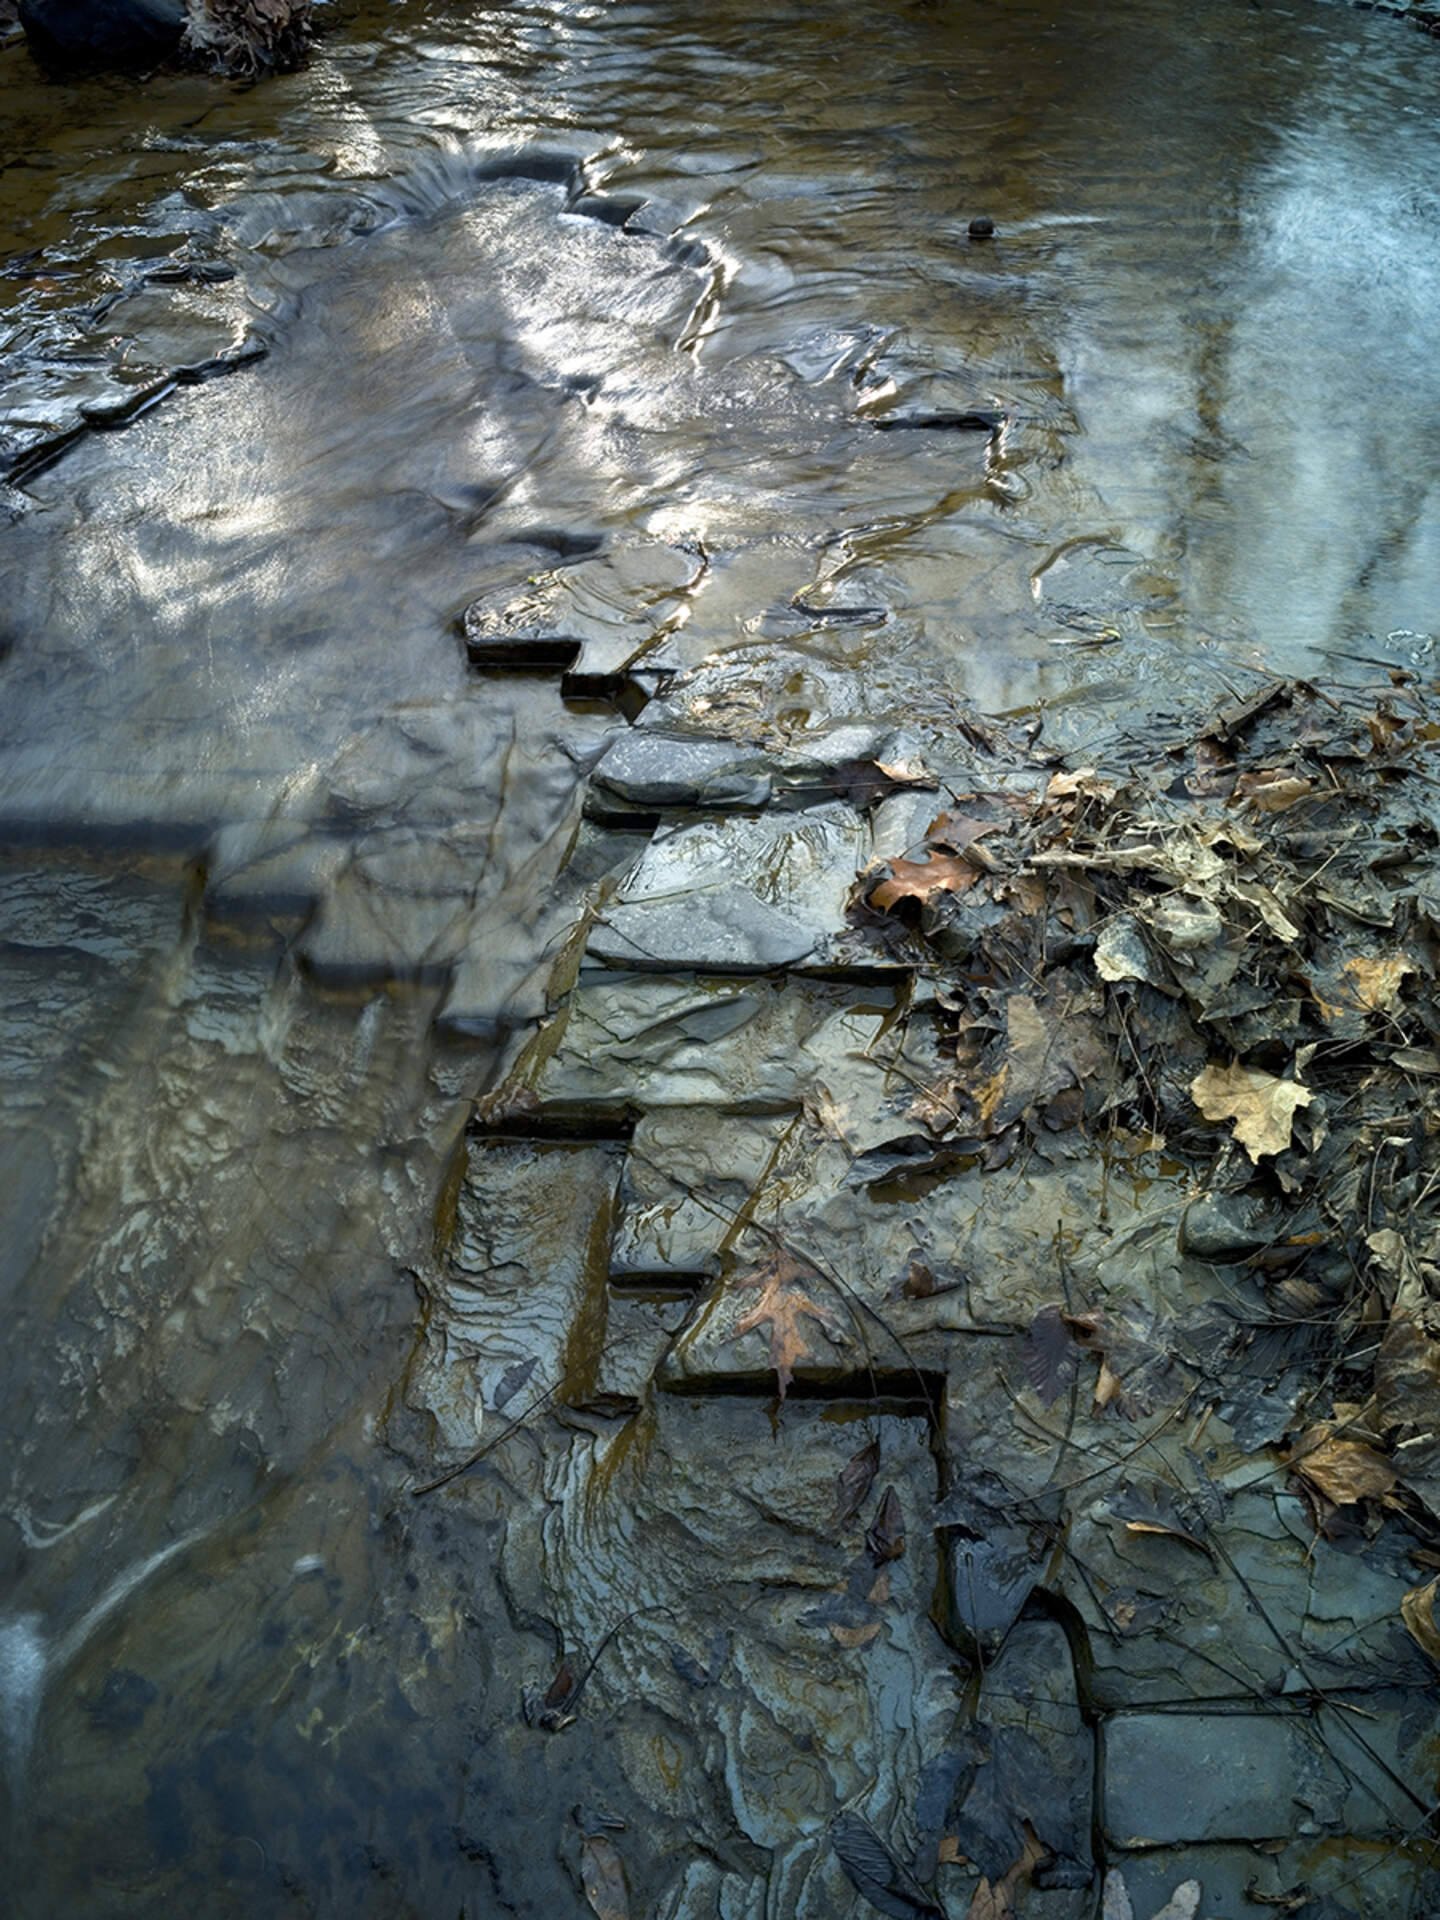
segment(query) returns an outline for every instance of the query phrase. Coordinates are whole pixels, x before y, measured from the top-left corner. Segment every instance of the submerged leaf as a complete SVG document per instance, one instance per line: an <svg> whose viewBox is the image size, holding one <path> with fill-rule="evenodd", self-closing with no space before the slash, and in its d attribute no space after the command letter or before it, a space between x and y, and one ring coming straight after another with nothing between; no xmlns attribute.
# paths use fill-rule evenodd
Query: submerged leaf
<svg viewBox="0 0 1440 1920"><path fill-rule="evenodd" d="M1032 1388L1047 1410L1074 1381L1078 1368L1078 1350L1059 1307L1053 1305L1040 1309L1027 1331L1023 1353L1026 1374Z"/></svg>
<svg viewBox="0 0 1440 1920"><path fill-rule="evenodd" d="M1213 1121L1234 1119L1234 1136L1255 1164L1263 1154L1279 1154L1290 1145L1294 1112L1314 1100L1313 1090L1257 1069L1235 1065L1225 1068L1207 1066L1190 1084L1190 1092L1204 1118Z"/></svg>
<svg viewBox="0 0 1440 1920"><path fill-rule="evenodd" d="M1152 1916L1152 1920L1195 1920L1199 1910L1202 1894L1201 1882L1193 1879L1184 1882L1177 1886L1165 1906Z"/></svg>
<svg viewBox="0 0 1440 1920"><path fill-rule="evenodd" d="M793 1379L795 1365L812 1357L800 1324L806 1316L834 1331L837 1327L833 1315L793 1283L809 1272L788 1253L775 1252L753 1272L736 1280L736 1287L761 1289L761 1296L754 1307L734 1321L733 1335L737 1336L770 1323L770 1363L776 1371L779 1395L783 1399Z"/></svg>
<svg viewBox="0 0 1440 1920"><path fill-rule="evenodd" d="M1036 1867L1047 1857L1047 1850L1038 1840L1028 1821L1024 1826L1024 1845L1019 1856L1000 1879L993 1884L988 1878L982 1877L972 1900L967 1920L1016 1920L1015 1894L1019 1885L1030 1878Z"/></svg>
<svg viewBox="0 0 1440 1920"><path fill-rule="evenodd" d="M848 1627L838 1624L832 1624L829 1629L832 1637L838 1644L848 1649L857 1649L870 1643L879 1635L883 1622L876 1621L857 1627Z"/></svg>
<svg viewBox="0 0 1440 1920"><path fill-rule="evenodd" d="M1111 1510L1132 1533L1168 1536L1208 1555L1209 1551L1202 1537L1205 1522L1197 1515L1185 1512L1171 1492L1162 1486L1150 1492L1125 1484L1110 1502Z"/></svg>
<svg viewBox="0 0 1440 1920"><path fill-rule="evenodd" d="M1134 1910L1123 1876L1118 1869L1111 1869L1105 1876L1102 1899L1102 1920L1134 1920Z"/></svg>
<svg viewBox="0 0 1440 1920"><path fill-rule="evenodd" d="M844 1813L836 1819L830 1832L833 1849L852 1884L875 1908L897 1920L915 1920L916 1915L928 1920L945 1920L941 1909L863 1817L853 1813Z"/></svg>
<svg viewBox="0 0 1440 1920"><path fill-rule="evenodd" d="M583 1838L581 1854L581 1876L587 1900L598 1920L629 1920L630 1912L624 1869L618 1851L605 1835L587 1835Z"/></svg>

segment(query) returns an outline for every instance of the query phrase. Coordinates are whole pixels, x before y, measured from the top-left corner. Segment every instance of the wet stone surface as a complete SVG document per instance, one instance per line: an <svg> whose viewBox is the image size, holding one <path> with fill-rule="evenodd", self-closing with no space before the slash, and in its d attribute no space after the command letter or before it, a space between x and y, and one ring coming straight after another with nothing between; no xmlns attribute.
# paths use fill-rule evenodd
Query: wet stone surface
<svg viewBox="0 0 1440 1920"><path fill-rule="evenodd" d="M305 73L275 88L15 84L14 192L26 250L5 265L7 605L0 629L0 1033L5 1295L0 1757L16 1913L413 1914L679 1920L1185 1920L1429 1918L1435 1885L1437 1277L1433 982L1440 960L1429 698L1433 226L1417 114L1433 69L1268 11L1044 8L792 10L505 12L361 0Z"/></svg>

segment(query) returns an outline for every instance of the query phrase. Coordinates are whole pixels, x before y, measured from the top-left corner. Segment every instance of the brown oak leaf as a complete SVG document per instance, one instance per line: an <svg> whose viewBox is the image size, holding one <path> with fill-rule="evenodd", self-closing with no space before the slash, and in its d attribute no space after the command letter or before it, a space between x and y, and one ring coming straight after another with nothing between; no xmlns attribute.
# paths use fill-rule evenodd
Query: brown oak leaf
<svg viewBox="0 0 1440 1920"><path fill-rule="evenodd" d="M758 1302L734 1322L733 1337L758 1328L768 1322L770 1330L770 1363L776 1371L779 1397L783 1399L793 1379L795 1364L813 1357L800 1322L807 1316L833 1332L839 1330L834 1316L794 1283L813 1276L813 1272L784 1251L776 1251L750 1273L736 1279L736 1287L761 1289Z"/></svg>
<svg viewBox="0 0 1440 1920"><path fill-rule="evenodd" d="M1362 1442L1335 1437L1328 1423L1322 1423L1301 1438L1289 1457L1290 1468L1334 1506L1352 1505L1366 1498L1380 1498L1392 1492L1396 1484L1396 1473L1386 1457Z"/></svg>
<svg viewBox="0 0 1440 1920"><path fill-rule="evenodd" d="M981 876L981 869L967 859L934 853L922 861L913 861L898 857L889 861L890 877L880 881L869 893L868 903L879 910L889 910L904 900L913 899L926 904L935 894L943 892L962 893L969 890Z"/></svg>

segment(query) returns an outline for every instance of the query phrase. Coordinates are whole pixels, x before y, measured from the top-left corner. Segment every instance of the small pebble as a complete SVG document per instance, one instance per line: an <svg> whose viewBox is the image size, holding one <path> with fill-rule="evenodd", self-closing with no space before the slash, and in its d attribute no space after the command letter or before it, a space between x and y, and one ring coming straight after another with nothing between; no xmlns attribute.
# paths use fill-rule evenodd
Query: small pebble
<svg viewBox="0 0 1440 1920"><path fill-rule="evenodd" d="M982 215L971 219L968 229L969 236L973 239L987 239L994 236L995 230L995 225L992 218Z"/></svg>

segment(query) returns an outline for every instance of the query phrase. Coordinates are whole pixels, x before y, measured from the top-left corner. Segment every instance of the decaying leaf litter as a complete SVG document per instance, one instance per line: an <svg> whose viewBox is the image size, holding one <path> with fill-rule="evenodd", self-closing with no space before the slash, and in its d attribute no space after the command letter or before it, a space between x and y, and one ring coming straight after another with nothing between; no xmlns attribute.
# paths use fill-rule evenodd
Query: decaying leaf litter
<svg viewBox="0 0 1440 1920"><path fill-rule="evenodd" d="M1440 729L1418 692L1400 679L1372 693L1277 682L1187 732L1068 770L991 727L982 738L996 777L941 796L921 842L857 876L851 922L879 951L916 969L943 1033L940 1079L912 1087L911 1109L928 1145L907 1171L938 1177L965 1165L1014 1173L1071 1156L1158 1156L1194 1193L1181 1225L1181 1249L1216 1272L1210 1309L1185 1317L1146 1301L1083 1298L1058 1234L1052 1299L1029 1322L1017 1423L1068 1410L1047 1493L977 1479L943 1498L933 1524L973 1534L1019 1528L1035 1555L1068 1554L1066 1497L1077 1487L1126 1533L1157 1536L1187 1554L1240 1579L1214 1532L1231 1496L1211 1482L1200 1447L1208 1420L1220 1417L1261 1480L1285 1478L1307 1505L1315 1538L1358 1549L1388 1524L1407 1528L1416 1575L1394 1625L1414 1656L1407 1685L1440 1667L1433 1568L1440 1566L1440 1172L1430 1094L1440 1077L1440 1022L1432 995L1440 914L1440 800L1431 751ZM978 1920L1013 1913L1024 1885L1067 1886L1071 1849L1003 1728L986 1735L984 1648L977 1643L977 1758L954 1775L933 1837L912 1859L856 1817L831 1837L848 1878L880 1912L939 1912L925 1886L949 1862L981 1871L968 1911ZM777 1216L733 1221L729 1339L764 1338L778 1400L825 1370L827 1342L859 1348L868 1367L886 1336L883 1314L859 1314L844 1274ZM862 1549L833 1597L806 1616L848 1654L870 1647L891 1597L885 1566L904 1552L904 1521L879 1452L872 1439L837 1477L834 1525L851 1535L873 1509ZM1163 1596L1114 1590L1099 1597L1112 1632L1145 1633L1166 1616ZM917 1258L902 1286L906 1299L930 1298L951 1283ZM1121 1441L1094 1452L1073 1436L1104 1422ZM1129 1910L1123 1879L1111 1872L1105 1911ZM1198 1912L1186 1881L1161 1911ZM807 1104L806 1126L835 1128L822 1103ZM1431 1809L1420 1802L1410 1843L1425 1838Z"/></svg>
<svg viewBox="0 0 1440 1920"><path fill-rule="evenodd" d="M1404 681L1375 696L1282 682L1220 714L1139 772L1056 771L1030 801L1009 788L958 796L908 858L861 877L857 895L879 941L917 944L934 958L934 994L950 1015L954 1062L945 1117L925 1116L946 1154L980 1154L991 1167L1076 1131L1095 1141L1144 1141L1194 1172L1210 1205L1197 1212L1192 1251L1205 1255L1204 1220L1224 1201L1243 1268L1264 1286L1264 1317L1235 1320L1231 1358L1272 1334L1307 1352L1313 1378L1285 1428L1322 1531L1366 1525L1365 1503L1390 1502L1426 1528L1440 1520L1440 1152L1434 1090L1440 1083L1440 1010L1433 995L1440 919L1440 765L1433 750L1440 726ZM1080 1352L1096 1354L1095 1398L1124 1412L1128 1378L1144 1374L1146 1337L1055 1306L1032 1326L1033 1385L1051 1402ZM937 886L894 893L890 875L934 861ZM1115 1342L1130 1339L1131 1357L1117 1367Z"/></svg>

